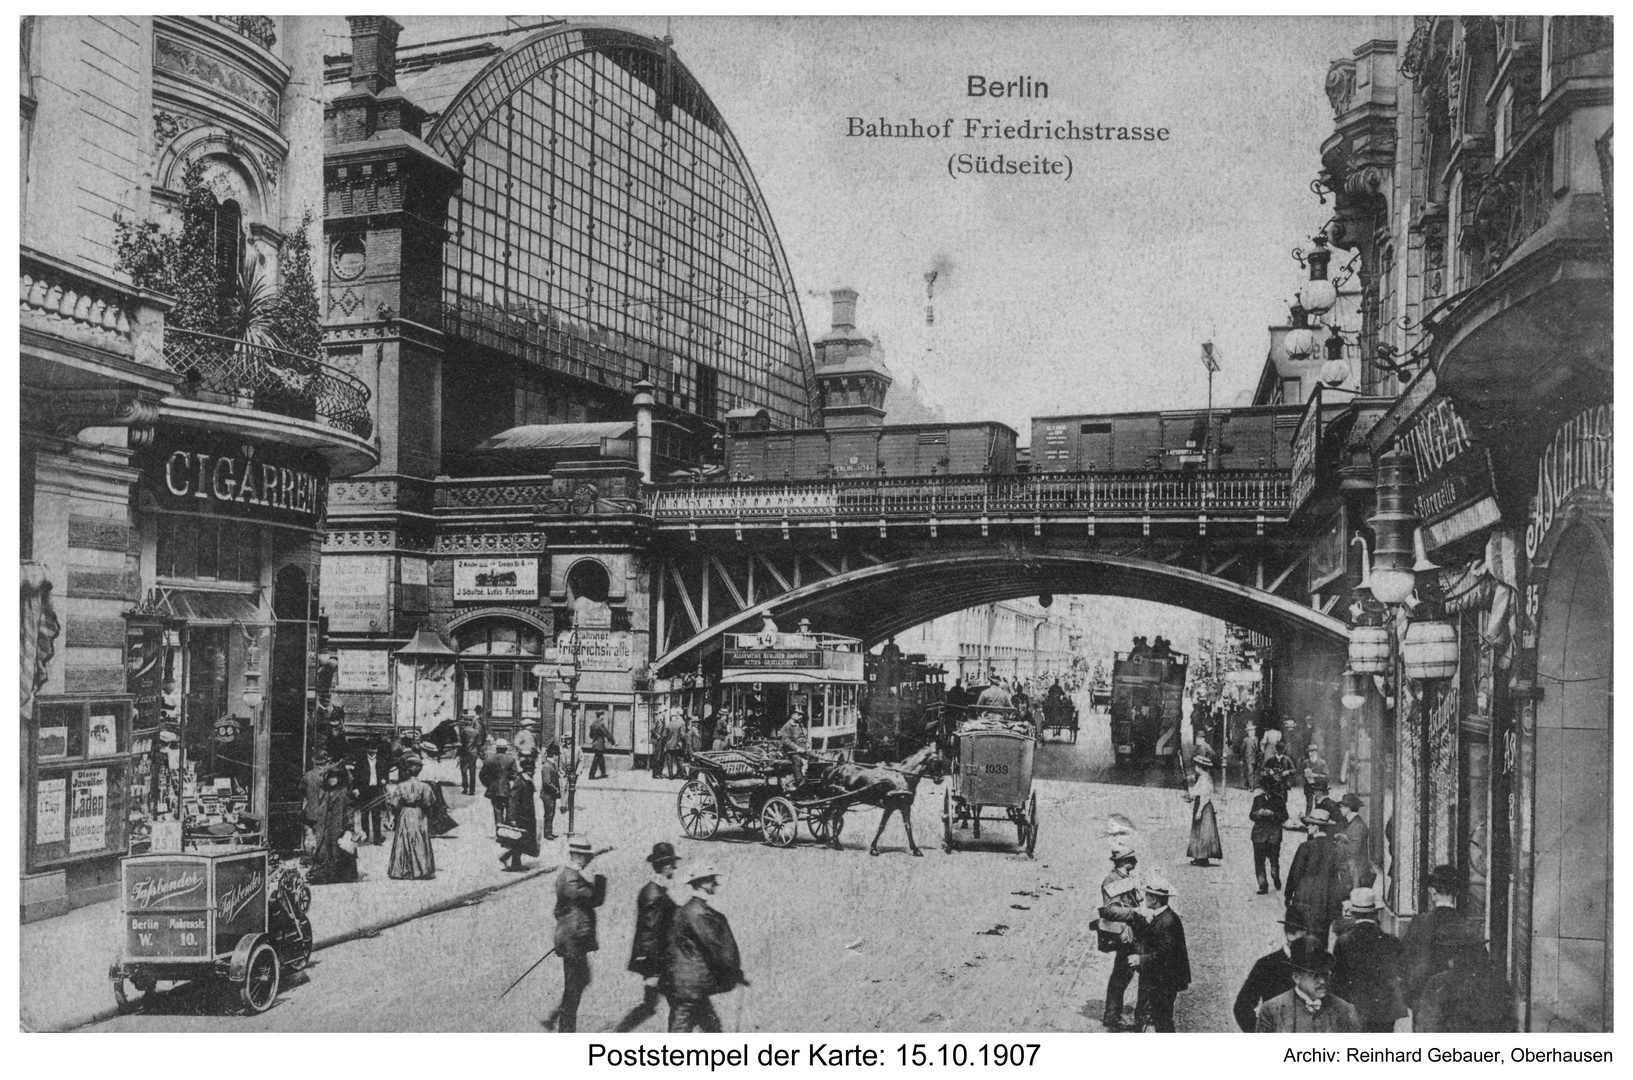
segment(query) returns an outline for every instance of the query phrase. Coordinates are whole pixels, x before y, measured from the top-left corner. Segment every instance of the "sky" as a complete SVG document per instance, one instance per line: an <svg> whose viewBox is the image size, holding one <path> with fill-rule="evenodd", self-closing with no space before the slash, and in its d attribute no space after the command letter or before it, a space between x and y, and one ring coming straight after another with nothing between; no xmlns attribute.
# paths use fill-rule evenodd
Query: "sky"
<svg viewBox="0 0 1633 1080"><path fill-rule="evenodd" d="M1328 65L1372 36L1394 36L1384 20L1361 18L917 18L633 16L600 19L654 36L672 32L678 54L712 98L744 152L779 230L813 340L831 325L830 290L845 285L859 290L858 326L878 338L899 386L919 376L924 400L954 421L999 419L1030 443L1030 417L1074 412L1204 407L1209 395L1199 344L1213 339L1225 359L1213 385L1216 405L1246 402L1262 369L1271 324L1283 324L1303 271L1290 255L1332 212L1310 190L1333 119L1323 88ZM866 139L846 135L852 117L895 123L1028 119L1169 129L1165 142ZM1072 178L948 175L953 152L1031 158L1037 152L1071 157ZM1008 81L1026 76L1049 85L1048 100L970 98L970 74ZM403 44L489 29L502 18L407 19ZM934 327L926 325L925 271L937 268ZM334 35L344 49L345 25L337 17Z"/></svg>

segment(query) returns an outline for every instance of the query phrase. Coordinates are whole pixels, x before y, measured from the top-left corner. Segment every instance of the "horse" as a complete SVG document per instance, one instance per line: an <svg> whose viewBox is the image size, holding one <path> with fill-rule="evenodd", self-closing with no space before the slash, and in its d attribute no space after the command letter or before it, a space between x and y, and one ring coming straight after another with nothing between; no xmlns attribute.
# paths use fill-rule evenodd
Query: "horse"
<svg viewBox="0 0 1633 1080"><path fill-rule="evenodd" d="M897 765L863 765L852 762L833 762L819 768L814 779L828 789L851 795L846 805L857 803L880 807L884 812L869 850L870 855L879 856L878 841L893 812L899 812L905 828L910 853L914 856L923 856L913 837L911 810L919 781L926 776L933 776L938 783L946 772L946 761L933 741ZM839 842L836 836L830 843L838 848Z"/></svg>

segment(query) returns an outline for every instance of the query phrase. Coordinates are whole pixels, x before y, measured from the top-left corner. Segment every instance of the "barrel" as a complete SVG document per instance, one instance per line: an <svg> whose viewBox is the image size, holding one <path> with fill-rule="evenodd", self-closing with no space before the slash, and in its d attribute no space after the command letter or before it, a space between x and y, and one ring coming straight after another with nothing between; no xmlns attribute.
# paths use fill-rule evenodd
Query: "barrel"
<svg viewBox="0 0 1633 1080"><path fill-rule="evenodd" d="M1459 654L1457 631L1448 622L1424 621L1411 624L1404 638L1402 649L1404 666L1407 676L1414 679L1430 679L1451 677L1457 673Z"/></svg>
<svg viewBox="0 0 1633 1080"><path fill-rule="evenodd" d="M1380 626L1358 626L1351 629L1348 653L1350 670L1357 673L1372 674L1383 674L1389 671L1390 644L1388 628Z"/></svg>

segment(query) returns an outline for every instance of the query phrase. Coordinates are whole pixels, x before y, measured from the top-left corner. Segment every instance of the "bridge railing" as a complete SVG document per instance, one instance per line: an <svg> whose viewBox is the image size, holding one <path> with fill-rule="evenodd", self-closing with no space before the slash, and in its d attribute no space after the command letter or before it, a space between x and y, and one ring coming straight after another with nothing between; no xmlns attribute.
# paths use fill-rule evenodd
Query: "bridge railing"
<svg viewBox="0 0 1633 1080"><path fill-rule="evenodd" d="M920 477L874 477L803 481L755 481L712 484L661 485L652 498L652 513L660 520L725 519L951 517L1017 513L1119 515L1172 514L1286 514L1290 506L1290 478L1286 471L1243 470L1187 473L1123 472L1056 473L1021 476L955 475Z"/></svg>

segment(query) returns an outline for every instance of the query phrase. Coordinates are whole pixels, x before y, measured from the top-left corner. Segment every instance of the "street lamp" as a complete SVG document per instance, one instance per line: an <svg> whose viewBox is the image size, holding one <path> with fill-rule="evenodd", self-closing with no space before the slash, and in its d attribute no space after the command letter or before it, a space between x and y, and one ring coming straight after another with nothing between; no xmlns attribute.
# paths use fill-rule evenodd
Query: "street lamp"
<svg viewBox="0 0 1633 1080"><path fill-rule="evenodd" d="M567 683L569 690L569 726L565 736L566 742L566 752L567 832L569 836L573 835L576 815L576 784L579 762L577 738L579 704L577 690L580 674L579 666L580 644L576 631L571 630L566 634L571 663L557 665L555 673L558 679ZM550 672L545 664L534 666L533 673L541 679Z"/></svg>
<svg viewBox="0 0 1633 1080"><path fill-rule="evenodd" d="M1411 595L1416 583L1411 532L1415 525L1415 516L1408 510L1415 487L1413 460L1409 454L1397 449L1385 453L1379 457L1376 472L1376 513L1371 520L1376 542L1371 570L1371 591L1376 600L1389 605L1402 604Z"/></svg>
<svg viewBox="0 0 1633 1080"><path fill-rule="evenodd" d="M1312 238L1315 248L1307 253L1295 249L1294 257L1309 269L1309 280L1302 285L1297 294L1298 301L1304 310L1314 315L1322 315L1335 305L1337 298L1337 289L1328 278L1328 265L1332 257L1332 251L1327 247L1328 235L1324 229L1318 231Z"/></svg>
<svg viewBox="0 0 1633 1080"><path fill-rule="evenodd" d="M1213 377L1220 369L1221 351L1209 340L1203 343L1201 349L1201 358L1208 373L1208 401L1206 434L1204 449L1207 467L1211 469L1213 465L1212 454L1213 415Z"/></svg>

